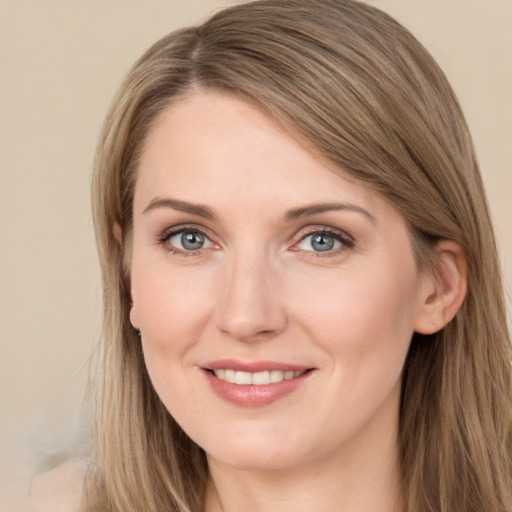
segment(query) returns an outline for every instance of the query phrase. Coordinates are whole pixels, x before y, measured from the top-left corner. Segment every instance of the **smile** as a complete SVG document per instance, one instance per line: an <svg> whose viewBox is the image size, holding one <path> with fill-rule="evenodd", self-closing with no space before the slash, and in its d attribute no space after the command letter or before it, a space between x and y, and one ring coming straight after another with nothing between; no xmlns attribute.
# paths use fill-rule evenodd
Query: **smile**
<svg viewBox="0 0 512 512"><path fill-rule="evenodd" d="M233 384L244 385L251 385L262 386L281 382L285 380L290 380L299 377L304 374L306 370L293 371L293 370L284 371L278 370L271 370L261 371L253 373L245 371L237 371L230 369L215 369L217 370L212 370L214 375L219 379Z"/></svg>
<svg viewBox="0 0 512 512"><path fill-rule="evenodd" d="M268 361L246 362L226 359L208 363L202 367L203 373L212 391L224 401L237 406L253 408L268 405L292 393L296 392L309 381L312 375L316 373L314 368L292 364Z"/></svg>

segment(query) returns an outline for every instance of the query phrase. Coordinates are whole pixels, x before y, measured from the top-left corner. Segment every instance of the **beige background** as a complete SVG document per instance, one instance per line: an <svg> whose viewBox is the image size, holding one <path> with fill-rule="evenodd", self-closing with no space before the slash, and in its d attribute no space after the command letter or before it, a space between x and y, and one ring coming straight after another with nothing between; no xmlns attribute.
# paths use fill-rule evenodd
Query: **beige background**
<svg viewBox="0 0 512 512"><path fill-rule="evenodd" d="M81 427L80 413L87 375L87 363L99 330L99 279L89 209L89 186L92 157L101 122L111 98L125 71L153 41L176 27L195 22L228 2L220 0L0 0L0 465L0 510L4 512L23 510L22 495L30 476L47 456L69 448ZM512 0L374 0L370 2L398 18L425 44L447 73L461 101L474 136L500 242L509 295L512 287L512 208L509 193L512 188Z"/></svg>

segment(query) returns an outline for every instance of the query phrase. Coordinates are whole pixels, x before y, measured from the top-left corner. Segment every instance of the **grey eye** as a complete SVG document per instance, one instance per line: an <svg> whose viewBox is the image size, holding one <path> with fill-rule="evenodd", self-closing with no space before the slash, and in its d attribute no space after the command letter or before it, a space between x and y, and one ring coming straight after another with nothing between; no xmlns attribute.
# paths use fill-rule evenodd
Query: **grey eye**
<svg viewBox="0 0 512 512"><path fill-rule="evenodd" d="M173 246L181 250L190 251L196 251L210 246L211 242L206 236L198 231L189 231L191 230L178 233L174 235L169 238L169 243Z"/></svg>
<svg viewBox="0 0 512 512"><path fill-rule="evenodd" d="M331 250L334 246L335 242L334 238L331 236L321 234L317 234L312 236L311 243L312 248L317 251L322 252Z"/></svg>
<svg viewBox="0 0 512 512"><path fill-rule="evenodd" d="M304 237L299 243L298 246L301 250L307 251L320 252L326 252L341 247L342 242L332 235L325 233L314 233Z"/></svg>

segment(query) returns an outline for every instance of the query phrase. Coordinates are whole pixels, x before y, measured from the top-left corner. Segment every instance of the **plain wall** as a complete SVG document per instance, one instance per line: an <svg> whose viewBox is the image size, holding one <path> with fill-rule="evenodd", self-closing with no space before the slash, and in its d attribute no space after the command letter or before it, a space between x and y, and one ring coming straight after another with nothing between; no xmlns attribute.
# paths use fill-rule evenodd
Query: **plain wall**
<svg viewBox="0 0 512 512"><path fill-rule="evenodd" d="M48 454L58 453L72 444L83 423L80 413L87 377L87 363L99 333L100 282L91 223L89 189L93 154L100 127L110 101L126 70L151 43L172 29L198 21L228 2L209 0L0 0L0 511L23 510L23 493L32 474ZM424 43L445 70L460 100L472 130L498 234L509 296L512 285L512 208L509 196L512 189L512 30L512 0L374 0L370 3L395 16Z"/></svg>

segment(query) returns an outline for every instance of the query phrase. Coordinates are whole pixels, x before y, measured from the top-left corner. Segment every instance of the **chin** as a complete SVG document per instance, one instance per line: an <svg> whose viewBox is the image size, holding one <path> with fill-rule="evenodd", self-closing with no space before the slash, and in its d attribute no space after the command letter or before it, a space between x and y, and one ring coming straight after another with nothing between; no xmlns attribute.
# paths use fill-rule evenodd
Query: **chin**
<svg viewBox="0 0 512 512"><path fill-rule="evenodd" d="M260 448L248 449L247 448L240 450L233 450L228 453L217 454L219 453L207 454L209 463L214 461L226 466L230 466L239 470L250 471L276 471L288 469L296 465L300 462L297 457L287 456L280 450L264 449Z"/></svg>
<svg viewBox="0 0 512 512"><path fill-rule="evenodd" d="M245 436L236 437L232 435L230 439L220 443L212 443L213 450L206 449L207 456L210 462L217 461L221 464L242 470L261 471L276 471L290 468L299 464L307 458L307 454L304 450L305 443L292 442L288 435L288 439L263 437L259 436L249 438Z"/></svg>

